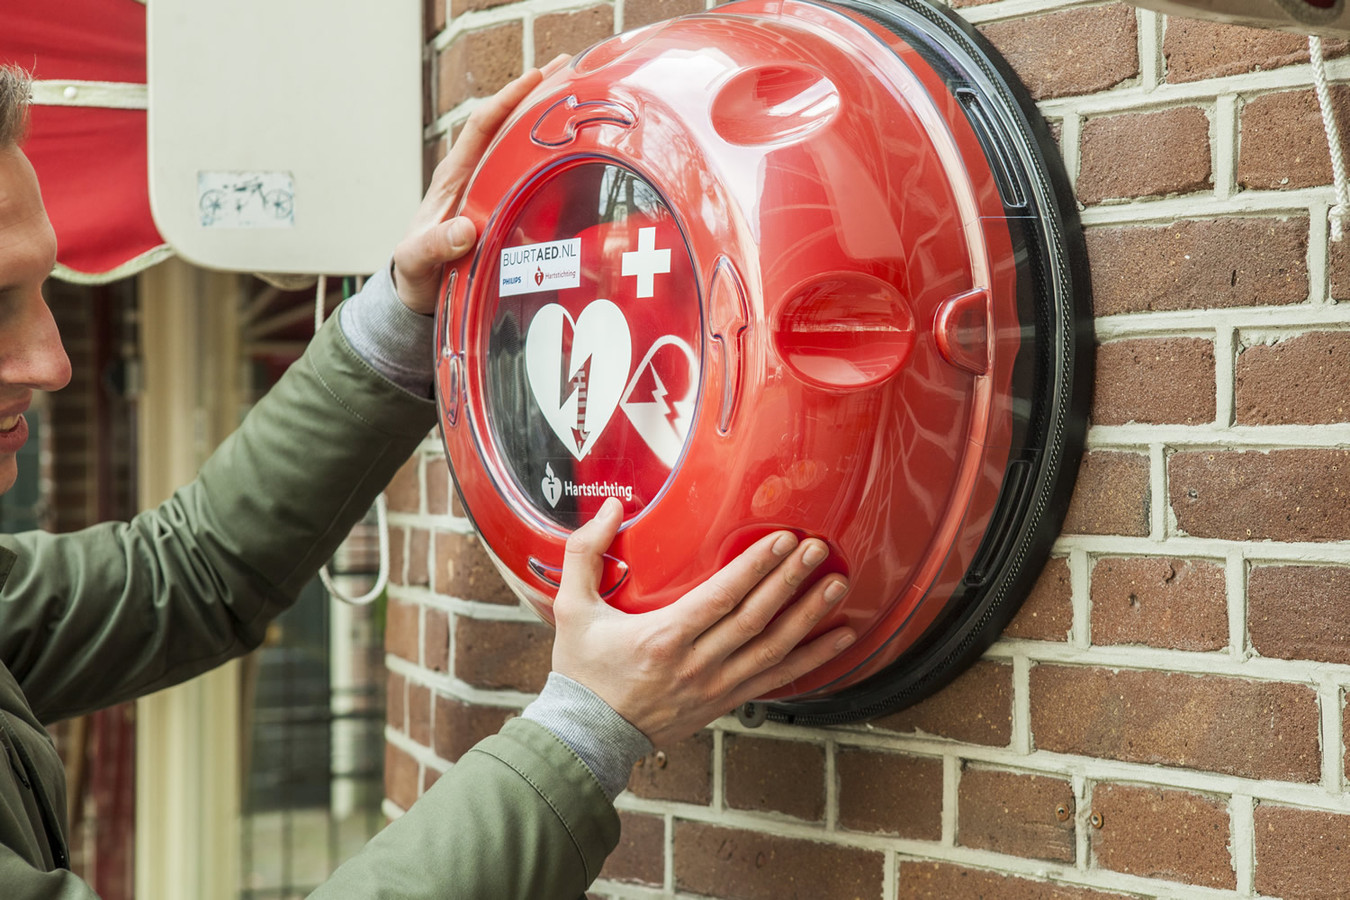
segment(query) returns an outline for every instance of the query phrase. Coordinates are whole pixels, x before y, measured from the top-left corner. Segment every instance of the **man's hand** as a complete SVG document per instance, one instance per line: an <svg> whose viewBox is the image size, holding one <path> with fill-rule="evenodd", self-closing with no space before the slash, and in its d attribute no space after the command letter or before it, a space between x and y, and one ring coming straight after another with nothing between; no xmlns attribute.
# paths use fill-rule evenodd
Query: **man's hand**
<svg viewBox="0 0 1350 900"><path fill-rule="evenodd" d="M611 497L594 518L569 536L559 592L554 607L557 630L553 650L553 669L589 688L660 747L677 742L739 705L788 684L836 656L856 639L851 628L838 627L799 647L798 643L831 611L848 588L841 575L822 578L789 606L812 571L827 556L826 544L813 538L799 543L789 531L767 535L702 584L666 608L639 615L622 613L606 604L598 593L604 555L622 523L622 505Z"/></svg>
<svg viewBox="0 0 1350 900"><path fill-rule="evenodd" d="M516 107L540 82L563 66L570 57L558 56L541 69L531 69L503 88L473 111L447 156L437 165L429 188L405 236L394 251L394 287L401 301L414 312L428 316L434 312L443 266L467 253L477 238L475 223L463 216L444 221L460 201L464 189L499 127Z"/></svg>

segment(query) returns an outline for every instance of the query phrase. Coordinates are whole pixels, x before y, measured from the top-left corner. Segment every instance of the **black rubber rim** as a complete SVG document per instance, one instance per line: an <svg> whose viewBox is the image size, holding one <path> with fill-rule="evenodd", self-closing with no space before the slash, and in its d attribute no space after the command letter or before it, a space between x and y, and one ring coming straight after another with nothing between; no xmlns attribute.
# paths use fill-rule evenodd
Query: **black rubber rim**
<svg viewBox="0 0 1350 900"><path fill-rule="evenodd" d="M1004 203L1019 253L1019 305L1024 329L1034 321L1035 338L1018 359L1014 380L1029 386L1031 402L1018 416L1023 449L1012 457L988 532L965 578L942 615L916 645L880 673L827 697L746 705L739 713L748 724L767 719L806 725L825 725L868 719L903 709L941 689L974 662L998 637L1032 587L1046 561L1066 513L1084 441L1093 367L1092 311L1086 251L1073 194L1054 140L1031 98L1009 66L973 27L952 13L917 0L807 0L821 7L848 10L877 22L912 46L945 80L962 104L1004 192Z"/></svg>

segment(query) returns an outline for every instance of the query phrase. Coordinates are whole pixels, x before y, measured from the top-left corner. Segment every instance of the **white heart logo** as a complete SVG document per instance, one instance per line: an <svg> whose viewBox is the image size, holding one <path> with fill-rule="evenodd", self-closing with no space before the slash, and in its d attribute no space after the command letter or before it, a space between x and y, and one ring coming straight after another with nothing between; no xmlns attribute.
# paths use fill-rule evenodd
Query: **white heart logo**
<svg viewBox="0 0 1350 900"><path fill-rule="evenodd" d="M626 383L631 362L631 339L627 322L618 306L605 299L598 299L587 305L575 322L563 306L551 303L540 308L529 325L525 347L526 372L535 401L553 431L578 461L586 457L614 414Z"/></svg>

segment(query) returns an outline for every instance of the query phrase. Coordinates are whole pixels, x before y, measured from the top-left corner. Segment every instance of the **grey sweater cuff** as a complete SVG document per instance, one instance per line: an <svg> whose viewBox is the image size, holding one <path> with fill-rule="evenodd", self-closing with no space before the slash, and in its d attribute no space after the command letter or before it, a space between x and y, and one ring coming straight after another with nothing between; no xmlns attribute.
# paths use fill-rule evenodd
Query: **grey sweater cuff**
<svg viewBox="0 0 1350 900"><path fill-rule="evenodd" d="M555 672L550 674L544 689L524 711L522 717L545 727L572 749L592 771L611 801L626 788L634 763L652 749L652 744L641 732L590 690L576 681Z"/></svg>
<svg viewBox="0 0 1350 900"><path fill-rule="evenodd" d="M423 316L407 308L396 295L389 266L385 266L367 280L361 291L341 306L339 316L343 332L352 348L375 369L395 384L414 395L423 398L430 396L434 369L434 316Z"/></svg>

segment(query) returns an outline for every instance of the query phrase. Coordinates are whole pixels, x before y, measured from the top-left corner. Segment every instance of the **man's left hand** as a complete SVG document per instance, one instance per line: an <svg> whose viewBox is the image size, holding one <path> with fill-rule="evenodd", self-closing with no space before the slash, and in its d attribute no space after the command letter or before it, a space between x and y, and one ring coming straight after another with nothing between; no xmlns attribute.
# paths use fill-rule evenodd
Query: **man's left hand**
<svg viewBox="0 0 1350 900"><path fill-rule="evenodd" d="M463 215L445 220L458 205L469 179L477 167L498 129L515 108L541 81L565 65L569 58L564 55L556 58L541 69L531 69L504 87L473 111L448 155L437 165L429 188L405 236L394 251L394 286L401 301L410 309L422 315L433 314L444 265L462 256L472 248L477 236L475 224Z"/></svg>

